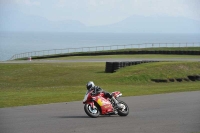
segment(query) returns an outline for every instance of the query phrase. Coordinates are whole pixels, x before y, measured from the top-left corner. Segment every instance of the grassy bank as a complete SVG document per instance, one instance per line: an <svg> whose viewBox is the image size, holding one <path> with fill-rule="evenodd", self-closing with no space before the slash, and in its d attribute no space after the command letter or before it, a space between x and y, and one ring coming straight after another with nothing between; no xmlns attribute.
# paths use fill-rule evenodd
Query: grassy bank
<svg viewBox="0 0 200 133"><path fill-rule="evenodd" d="M90 56L74 56L64 57L52 58L48 58L48 60L79 60L96 59L136 59L140 60L145 59L159 59L157 58L162 59L178 59L182 58L187 59L199 59L200 57L199 55L170 55L156 54L158 55L152 54L140 54L136 55L106 55ZM44 60L46 60L45 58Z"/></svg>
<svg viewBox="0 0 200 133"><path fill-rule="evenodd" d="M122 92L124 96L130 96L143 95L174 92L193 91L200 90L200 81L192 82L193 81L188 82L160 83L155 83L150 80L153 78L181 78L186 77L193 74L200 74L200 62L159 62L155 63L150 63L127 67L120 69L115 73L105 73L105 63L48 63L8 64L0 64L0 107L7 107L40 104L59 102L64 102L82 100L86 90L85 85L87 81L93 80L96 84L100 86L107 91L111 92L112 91L118 90Z"/></svg>
<svg viewBox="0 0 200 133"><path fill-rule="evenodd" d="M200 49L200 47L161 47L159 48L130 48L126 49L112 50L92 51L80 52L76 52L76 49L74 52L70 53L66 52L58 54L42 55L38 54L41 56L36 56L36 53L32 55L32 59L39 59L56 58L63 57L80 56L89 56L106 55L122 55L124 54L129 55L133 55L150 54L154 54L175 55L199 55ZM23 58L19 58L15 60L27 60L27 57Z"/></svg>

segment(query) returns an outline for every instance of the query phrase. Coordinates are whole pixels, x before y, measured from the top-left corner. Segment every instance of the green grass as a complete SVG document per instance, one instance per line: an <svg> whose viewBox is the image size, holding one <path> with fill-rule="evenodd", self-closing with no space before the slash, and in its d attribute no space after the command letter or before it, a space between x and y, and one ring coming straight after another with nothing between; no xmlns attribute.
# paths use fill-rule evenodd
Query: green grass
<svg viewBox="0 0 200 133"><path fill-rule="evenodd" d="M175 92L190 91L195 91L200 90L200 82L185 82L187 81L181 83L177 82L171 83L157 83L151 82L151 78L166 78L187 77L187 75L200 74L200 62L165 62L149 63L126 67L118 70L116 73L105 73L105 63L98 62L100 63L39 63L17 64L0 64L0 107L8 107L41 104L60 102L66 102L73 101L82 100L86 90L85 86L86 82L91 80L95 82L99 86L100 86L107 91L111 92L112 91L118 90L122 92L124 96L133 96L154 94Z"/></svg>

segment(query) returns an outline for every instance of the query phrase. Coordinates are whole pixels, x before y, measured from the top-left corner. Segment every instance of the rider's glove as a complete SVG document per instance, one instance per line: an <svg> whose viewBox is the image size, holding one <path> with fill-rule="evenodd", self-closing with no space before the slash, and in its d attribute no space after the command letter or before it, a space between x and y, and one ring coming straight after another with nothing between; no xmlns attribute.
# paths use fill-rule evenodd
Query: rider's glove
<svg viewBox="0 0 200 133"><path fill-rule="evenodd" d="M93 96L96 94L93 92L90 94Z"/></svg>

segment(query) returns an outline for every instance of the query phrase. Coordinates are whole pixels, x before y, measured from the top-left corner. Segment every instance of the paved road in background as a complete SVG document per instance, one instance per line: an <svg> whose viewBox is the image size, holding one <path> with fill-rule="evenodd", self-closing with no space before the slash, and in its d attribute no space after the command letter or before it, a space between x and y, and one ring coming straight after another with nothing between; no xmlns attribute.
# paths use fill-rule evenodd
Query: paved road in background
<svg viewBox="0 0 200 133"><path fill-rule="evenodd" d="M196 133L200 132L200 90L195 92L186 92L178 93L162 94L141 96L127 97L122 97L121 100L125 101L129 106L130 110L130 114L126 117L121 117L116 115L112 116L101 116L98 118L89 118L85 113L83 107L82 101L73 102L65 103L60 103L40 105L6 108L0 108L0 132L3 133L101 133L146 133Z"/></svg>
<svg viewBox="0 0 200 133"><path fill-rule="evenodd" d="M82 59L66 60L50 60L46 59L42 60L34 60L30 61L26 60L18 61L0 61L0 63L60 63L64 62L62 63L69 62L107 62L128 61L139 61L146 60L161 61L200 61L200 57L199 59L197 58L153 58L155 59L151 58L109 58L111 59L108 58L104 59Z"/></svg>

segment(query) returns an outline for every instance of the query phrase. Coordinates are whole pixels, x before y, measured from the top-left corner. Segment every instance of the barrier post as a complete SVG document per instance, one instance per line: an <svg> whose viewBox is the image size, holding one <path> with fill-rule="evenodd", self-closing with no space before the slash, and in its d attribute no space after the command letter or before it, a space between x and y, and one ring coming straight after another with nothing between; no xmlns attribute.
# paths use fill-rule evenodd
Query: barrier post
<svg viewBox="0 0 200 133"><path fill-rule="evenodd" d="M29 58L28 56L28 60L31 61L32 61L31 55Z"/></svg>

